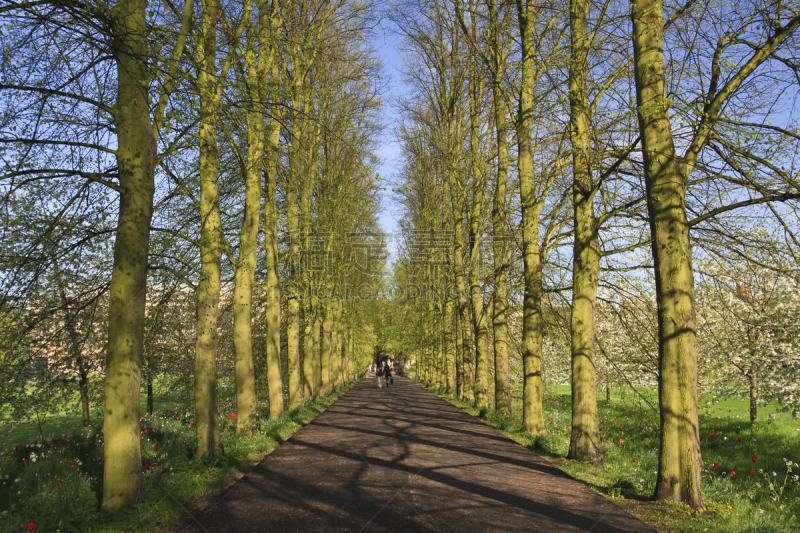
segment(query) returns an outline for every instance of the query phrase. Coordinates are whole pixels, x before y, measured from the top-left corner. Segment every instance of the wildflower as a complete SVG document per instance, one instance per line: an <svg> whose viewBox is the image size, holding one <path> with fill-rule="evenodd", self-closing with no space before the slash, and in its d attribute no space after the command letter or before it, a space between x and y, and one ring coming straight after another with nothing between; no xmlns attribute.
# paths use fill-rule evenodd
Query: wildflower
<svg viewBox="0 0 800 533"><path fill-rule="evenodd" d="M70 466L71 468L75 468L75 464L73 463L71 463Z"/></svg>
<svg viewBox="0 0 800 533"><path fill-rule="evenodd" d="M159 472L162 474L165 474L167 471L163 469Z"/></svg>
<svg viewBox="0 0 800 533"><path fill-rule="evenodd" d="M633 463L637 463L638 462L637 459L633 459Z"/></svg>
<svg viewBox="0 0 800 533"><path fill-rule="evenodd" d="M647 438L643 436L642 439L642 441L645 441L646 439Z"/></svg>
<svg viewBox="0 0 800 533"><path fill-rule="evenodd" d="M742 441L743 443L742 438L738 438L738 442L741 443Z"/></svg>
<svg viewBox="0 0 800 533"><path fill-rule="evenodd" d="M102 459L98 459L98 464L101 464L102 463Z"/></svg>
<svg viewBox="0 0 800 533"><path fill-rule="evenodd" d="M756 462L758 457L757 455L754 455L752 459L752 462Z"/></svg>
<svg viewBox="0 0 800 533"><path fill-rule="evenodd" d="M623 439L621 438L619 438L619 443L622 443L623 441Z"/></svg>
<svg viewBox="0 0 800 533"><path fill-rule="evenodd" d="M735 471L731 471L731 476L735 476L736 472Z"/></svg>
<svg viewBox="0 0 800 533"><path fill-rule="evenodd" d="M61 486L62 484L62 480L61 482L60 480L56 482L57 486Z"/></svg>
<svg viewBox="0 0 800 533"><path fill-rule="evenodd" d="M748 469L748 474L750 475L754 475L755 473L755 471L751 469L749 471Z"/></svg>
<svg viewBox="0 0 800 533"><path fill-rule="evenodd" d="M27 528L29 532L30 531L38 529L37 528L37 524L33 522L32 522L30 523L29 523Z"/></svg>
<svg viewBox="0 0 800 533"><path fill-rule="evenodd" d="M719 463L714 463L713 466L715 468L717 468L719 465Z"/></svg>
<svg viewBox="0 0 800 533"><path fill-rule="evenodd" d="M701 437L700 440L702 442L706 441L705 440L705 439Z"/></svg>
<svg viewBox="0 0 800 533"><path fill-rule="evenodd" d="M236 415L235 413L229 413L229 419L234 419L232 418L236 417Z"/></svg>

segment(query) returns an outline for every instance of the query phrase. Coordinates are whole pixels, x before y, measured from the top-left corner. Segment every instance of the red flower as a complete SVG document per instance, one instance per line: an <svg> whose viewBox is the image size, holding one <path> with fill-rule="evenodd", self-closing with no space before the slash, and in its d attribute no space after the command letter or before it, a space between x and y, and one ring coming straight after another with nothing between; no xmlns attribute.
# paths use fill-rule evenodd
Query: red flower
<svg viewBox="0 0 800 533"><path fill-rule="evenodd" d="M643 436L642 439L642 441L645 441L646 439L647 438Z"/></svg>
<svg viewBox="0 0 800 533"><path fill-rule="evenodd" d="M57 438L53 438L53 441L54 443L58 441L58 439Z"/></svg>
<svg viewBox="0 0 800 533"><path fill-rule="evenodd" d="M705 440L705 439L701 437L700 440L702 442L706 441Z"/></svg>
<svg viewBox="0 0 800 533"><path fill-rule="evenodd" d="M623 430L623 427L621 426L620 425L619 430Z"/></svg>
<svg viewBox="0 0 800 533"><path fill-rule="evenodd" d="M95 448L95 444L92 444L91 447L94 448Z"/></svg>
<svg viewBox="0 0 800 533"><path fill-rule="evenodd" d="M717 468L719 465L719 463L714 463L713 466L715 468Z"/></svg>
<svg viewBox="0 0 800 533"><path fill-rule="evenodd" d="M731 476L735 476L736 472L735 471L731 471Z"/></svg>
<svg viewBox="0 0 800 533"><path fill-rule="evenodd" d="M639 420L638 423L642 423L642 420Z"/></svg>
<svg viewBox="0 0 800 533"><path fill-rule="evenodd" d="M15 446L15 451L18 451L19 448Z"/></svg>
<svg viewBox="0 0 800 533"><path fill-rule="evenodd" d="M551 418L548 418L548 421L551 421Z"/></svg>
<svg viewBox="0 0 800 533"><path fill-rule="evenodd" d="M757 453L756 455L755 453L753 456L753 461L755 461L758 457Z"/></svg>
<svg viewBox="0 0 800 533"><path fill-rule="evenodd" d="M102 459L98 459L98 462L99 464L102 463Z"/></svg>
<svg viewBox="0 0 800 533"><path fill-rule="evenodd" d="M754 475L755 473L755 471L751 469L752 470L748 470L748 474L750 475Z"/></svg>
<svg viewBox="0 0 800 533"><path fill-rule="evenodd" d="M28 461L27 459L22 459L23 464L25 465L29 462Z"/></svg>
<svg viewBox="0 0 800 533"><path fill-rule="evenodd" d="M163 474L165 474L167 471L163 469L162 469L160 473Z"/></svg>
<svg viewBox="0 0 800 533"><path fill-rule="evenodd" d="M616 425L617 425L617 421L613 421L613 424Z"/></svg>
<svg viewBox="0 0 800 533"><path fill-rule="evenodd" d="M180 420L180 417L176 417L176 420Z"/></svg>
<svg viewBox="0 0 800 533"><path fill-rule="evenodd" d="M622 443L623 441L623 439L621 438L619 438L619 443Z"/></svg>
<svg viewBox="0 0 800 533"><path fill-rule="evenodd" d="M637 463L638 462L637 459L633 459L633 463Z"/></svg>
<svg viewBox="0 0 800 533"><path fill-rule="evenodd" d="M150 464L149 466L149 463L145 463L144 466L145 469L149 468Z"/></svg>
<svg viewBox="0 0 800 533"><path fill-rule="evenodd" d="M30 523L29 523L27 528L29 532L30 531L38 529L36 523L32 522Z"/></svg>
<svg viewBox="0 0 800 533"><path fill-rule="evenodd" d="M229 419L232 419L237 416L235 413L229 413Z"/></svg>
<svg viewBox="0 0 800 533"><path fill-rule="evenodd" d="M742 438L738 438L738 442L741 443L742 442Z"/></svg>
<svg viewBox="0 0 800 533"><path fill-rule="evenodd" d="M57 486L61 486L62 484L62 482L61 481L57 481Z"/></svg>
<svg viewBox="0 0 800 533"><path fill-rule="evenodd" d="M155 451L158 451L159 449L159 445L157 442L155 445Z"/></svg>
<svg viewBox="0 0 800 533"><path fill-rule="evenodd" d="M75 467L74 463L71 463L70 467L73 468Z"/></svg>

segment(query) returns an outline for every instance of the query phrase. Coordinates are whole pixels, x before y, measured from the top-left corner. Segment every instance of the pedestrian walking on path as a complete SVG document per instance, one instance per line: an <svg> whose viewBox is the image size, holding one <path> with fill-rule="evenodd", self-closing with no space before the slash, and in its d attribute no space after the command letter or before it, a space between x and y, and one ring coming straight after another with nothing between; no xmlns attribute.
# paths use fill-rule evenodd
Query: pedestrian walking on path
<svg viewBox="0 0 800 533"><path fill-rule="evenodd" d="M393 383L392 373L391 369L388 364L384 367L384 374L386 382L386 387L388 388L390 384L390 382Z"/></svg>

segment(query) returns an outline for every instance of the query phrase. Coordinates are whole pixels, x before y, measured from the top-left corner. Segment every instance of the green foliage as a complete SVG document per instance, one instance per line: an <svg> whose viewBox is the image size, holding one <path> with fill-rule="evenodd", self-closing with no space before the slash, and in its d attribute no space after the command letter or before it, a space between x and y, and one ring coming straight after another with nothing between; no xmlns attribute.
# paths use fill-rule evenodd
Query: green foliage
<svg viewBox="0 0 800 533"><path fill-rule="evenodd" d="M731 400L702 409L700 415L703 461L702 486L706 508L701 512L692 511L688 506L669 502L649 502L655 489L659 445L657 416L638 395L628 391L614 391L610 403L598 396L603 440L604 469L591 464L565 460L569 445L571 402L568 387L555 386L544 397L545 419L548 433L535 438L521 430L521 396L519 388L513 389L513 421L507 422L489 411L483 414L472 406L437 392L441 396L540 455L548 457L565 472L580 480L660 531L763 531L768 532L797 531L800 525L800 469L795 464L800 462L800 422L793 420L789 413L777 413L772 422L748 423L748 402ZM656 389L647 389L644 396L656 396Z"/></svg>
<svg viewBox="0 0 800 533"><path fill-rule="evenodd" d="M220 407L220 425L225 454L211 461L203 462L194 459L195 439L191 413L177 407L163 407L152 416L143 418L141 424L142 456L148 500L132 509L108 517L99 513L99 505L102 494L102 434L98 425L64 434L48 435L47 440L33 439L13 446L6 444L0 455L0 533L23 530L33 521L41 531L156 531L179 524L194 501L228 485L237 474L250 468L260 457L270 452L348 390L351 383L321 398L306 401L305 406L279 421L268 421L268 410L261 411L260 431L252 437L237 436L233 403L225 400Z"/></svg>

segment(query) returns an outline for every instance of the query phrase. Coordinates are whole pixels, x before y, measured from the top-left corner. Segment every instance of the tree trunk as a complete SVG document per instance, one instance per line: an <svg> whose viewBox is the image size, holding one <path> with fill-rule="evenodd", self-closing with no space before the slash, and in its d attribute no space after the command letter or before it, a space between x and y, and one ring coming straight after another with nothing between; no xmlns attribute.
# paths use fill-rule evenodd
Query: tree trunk
<svg viewBox="0 0 800 533"><path fill-rule="evenodd" d="M568 455L569 459L592 462L596 465L602 465L603 455L599 432L599 414L597 404L595 336L595 311L598 283L600 254L593 200L592 158L590 142L590 123L588 109L587 73L588 69L588 42L586 34L586 20L588 5L584 0L570 0L571 52L569 78L570 122L570 134L573 158L573 206L574 224L572 308L571 312L572 414L572 428Z"/></svg>
<svg viewBox="0 0 800 533"><path fill-rule="evenodd" d="M755 423L757 420L757 405L758 397L757 378L757 374L755 371L751 371L749 378L749 391L750 411L749 409L751 423Z"/></svg>
<svg viewBox="0 0 800 533"><path fill-rule="evenodd" d="M454 307L452 301L448 300L444 305L443 317L445 336L444 342L446 358L446 394L453 396L456 391L455 380L456 382L455 367L455 353L456 338L453 326L453 313Z"/></svg>
<svg viewBox="0 0 800 533"><path fill-rule="evenodd" d="M475 54L469 54L469 78L468 82L470 123L470 156L473 179L472 196L472 204L469 213L469 290L472 312L472 323L475 339L475 372L474 391L476 408L486 408L489 404L488 365L489 338L488 333L488 319L484 305L481 284L480 257L480 246L483 234L482 222L485 179L486 174L479 149L480 122L481 116L479 107L482 101L482 81L478 76ZM472 17L472 35L476 39L476 19Z"/></svg>
<svg viewBox="0 0 800 533"><path fill-rule="evenodd" d="M323 394L328 394L333 388L333 381L332 377L333 373L332 364L332 344L333 340L332 336L333 320L333 300L328 299L326 303L323 325L321 353L322 387Z"/></svg>
<svg viewBox="0 0 800 533"><path fill-rule="evenodd" d="M287 186L286 196L287 212L287 227L290 237L289 253L290 275L290 282L287 306L287 339L289 382L289 410L293 411L303 406L303 392L301 378L300 343L300 301L302 290L300 285L299 264L299 222L298 203L296 187L299 178L298 170L301 142L296 138L292 144L291 169L293 176ZM300 134L299 128L295 122L295 136ZM295 112L295 118L299 120L299 112Z"/></svg>
<svg viewBox="0 0 800 533"><path fill-rule="evenodd" d="M521 63L521 88L517 124L518 164L522 218L523 267L523 282L524 286L522 355L523 363L523 429L534 435L545 434L542 406L542 373L541 366L543 317L541 309L542 287L542 268L539 245L538 221L541 209L534 181L531 139L532 128L534 65L534 21L535 17L533 0L524 0L525 10L521 12L523 3L518 1L518 14L522 44Z"/></svg>
<svg viewBox="0 0 800 533"><path fill-rule="evenodd" d="M258 417L252 342L252 301L260 216L265 143L264 112L262 97L268 82L270 55L268 43L262 42L259 48L259 58L255 55L255 33L250 15L250 3L245 3L244 14L248 31L245 59L249 105L247 117L247 135L248 139L247 164L245 171L245 208L240 234L239 256L235 266L235 280L233 300L234 322L234 359L237 417L237 434L253 435L258 427ZM263 27L259 33L259 41L263 40Z"/></svg>
<svg viewBox="0 0 800 533"><path fill-rule="evenodd" d="M281 300L277 242L278 242L277 225L276 188L278 173L277 162L281 123L281 105L273 101L265 166L265 216L266 280L266 308L265 312L266 340L266 366L269 400L269 420L284 418L284 397L280 347L281 311L280 304ZM280 69L273 55L272 68L272 82L278 84L280 76ZM267 9L265 1L260 7L260 13ZM265 14L260 14L263 29ZM272 53L277 54L273 48Z"/></svg>
<svg viewBox="0 0 800 533"><path fill-rule="evenodd" d="M508 155L507 124L502 88L506 60L500 49L497 6L495 0L488 0L490 53L492 62L491 77L494 119L497 147L497 164L492 211L493 284L494 290L492 301L492 322L494 342L495 384L495 410L498 415L507 419L511 419L511 392L507 338L508 338L506 315L507 305L507 257L508 253L506 241L507 210L506 203L509 153Z"/></svg>
<svg viewBox="0 0 800 533"><path fill-rule="evenodd" d="M154 408L153 387L152 376L148 376L147 381L147 415L152 416ZM84 418L86 421L87 419L86 412ZM82 400L83 398L83 391L81 391ZM85 426L89 424L84 424Z"/></svg>
<svg viewBox="0 0 800 533"><path fill-rule="evenodd" d="M90 407L89 402L88 379L88 374L86 369L79 365L79 387L82 411L82 427L88 427L90 423ZM148 414L152 414L152 410L151 408Z"/></svg>
<svg viewBox="0 0 800 533"><path fill-rule="evenodd" d="M103 430L104 434L103 493L101 511L108 514L134 506L145 498L139 438L139 415L148 253L154 191L154 172L157 150L150 118L148 86L146 3L135 0L119 0L114 7L119 27L113 44L117 70L117 99L114 109L118 148L116 157L121 191L110 288Z"/></svg>
<svg viewBox="0 0 800 533"><path fill-rule="evenodd" d="M197 304L197 336L195 352L195 394L197 458L220 455L222 451L218 423L218 398L216 364L216 355L218 331L218 311L220 295L221 225L219 206L217 133L217 118L218 108L216 72L216 24L218 16L218 4L216 0L205 0L203 4L202 25L202 42L200 50L198 81L200 93L201 116L199 157L201 196L201 236L200 241L201 263L201 276L196 290Z"/></svg>
<svg viewBox="0 0 800 533"><path fill-rule="evenodd" d="M325 395L325 390L322 378L321 351L321 333L322 321L320 314L319 301L314 301L315 314L313 324L312 334L314 367L314 383L315 381L314 394L317 398Z"/></svg>
<svg viewBox="0 0 800 533"><path fill-rule="evenodd" d="M665 82L662 34L664 21L661 0L632 0L634 63L639 125L642 137L644 165L655 274L659 332L659 401L661 418L659 468L654 499L685 502L695 509L703 507L700 479L701 465L697 400L697 366L696 325L691 250L685 206L686 176L682 175L675 151L665 93Z"/></svg>

